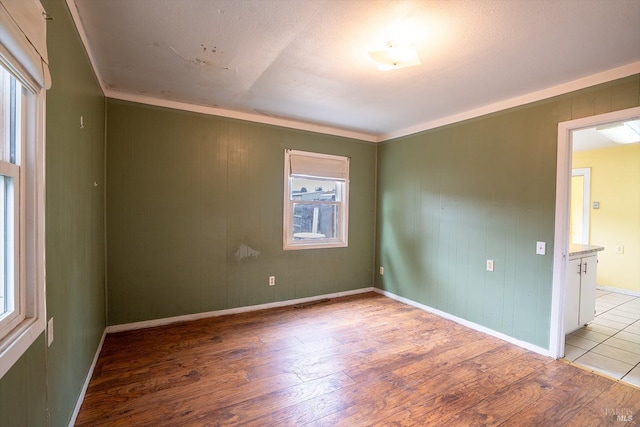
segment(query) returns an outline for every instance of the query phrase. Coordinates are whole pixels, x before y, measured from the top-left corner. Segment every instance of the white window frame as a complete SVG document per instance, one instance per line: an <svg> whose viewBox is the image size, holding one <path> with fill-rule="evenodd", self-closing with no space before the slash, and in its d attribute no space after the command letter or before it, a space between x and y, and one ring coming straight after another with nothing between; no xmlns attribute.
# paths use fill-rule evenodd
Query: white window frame
<svg viewBox="0 0 640 427"><path fill-rule="evenodd" d="M348 157L289 149L285 150L284 167L283 246L283 250L295 250L348 247L349 197L349 165L350 161ZM337 238L295 239L293 233L293 219L294 203L300 203L292 198L292 181L293 177L298 177L336 182L336 200L331 202L317 202L317 204L335 204L338 210ZM301 166L292 165L292 160L298 159Z"/></svg>
<svg viewBox="0 0 640 427"><path fill-rule="evenodd" d="M12 185L5 188L0 189L0 195L11 209L7 210L5 214L9 230L0 230L0 244L4 245L9 255L6 264L4 259L0 261L2 265L0 279L6 279L9 285L6 290L5 298L12 302L10 311L0 316L0 340L19 325L26 318L26 291L20 261L24 258L22 249L20 244L23 240L23 209L25 205L23 183L25 179L25 168L21 168L21 162L24 157L25 144L24 142L26 106L23 100L23 87L16 78L15 105L16 124L20 125L15 130L16 149L13 162L11 159L0 160L0 175L13 181ZM1 119L4 124L4 132L0 137L0 141L3 145L4 157L10 157L9 149L11 113L10 108L6 104L11 102L9 73L1 72L0 77L5 92L0 97L2 104L1 108L7 107Z"/></svg>
<svg viewBox="0 0 640 427"><path fill-rule="evenodd" d="M38 0L0 0L0 63L22 86L23 90L21 114L23 119L21 133L21 151L15 164L1 163L0 173L19 179L13 183L15 204L14 208L14 243L14 276L19 294L14 307L18 310L16 319L8 327L5 323L0 329L0 379L4 376L46 329L45 273L44 269L45 251L45 181L44 154L46 89L51 85L46 56L46 23L43 16L44 10Z"/></svg>

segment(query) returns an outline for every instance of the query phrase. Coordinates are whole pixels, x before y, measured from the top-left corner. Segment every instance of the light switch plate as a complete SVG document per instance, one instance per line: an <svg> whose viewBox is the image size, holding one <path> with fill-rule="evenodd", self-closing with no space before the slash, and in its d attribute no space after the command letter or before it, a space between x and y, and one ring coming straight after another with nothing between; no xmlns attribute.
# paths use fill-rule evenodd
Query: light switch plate
<svg viewBox="0 0 640 427"><path fill-rule="evenodd" d="M546 242L542 242L538 241L536 245L536 254L539 255L545 255L546 253Z"/></svg>

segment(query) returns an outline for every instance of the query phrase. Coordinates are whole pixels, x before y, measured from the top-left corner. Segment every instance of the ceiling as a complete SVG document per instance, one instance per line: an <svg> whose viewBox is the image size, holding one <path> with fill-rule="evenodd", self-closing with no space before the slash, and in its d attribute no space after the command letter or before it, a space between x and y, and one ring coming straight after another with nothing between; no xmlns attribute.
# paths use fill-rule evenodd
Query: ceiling
<svg viewBox="0 0 640 427"><path fill-rule="evenodd" d="M592 128L582 129L573 131L572 136L572 145L573 151L582 151L606 148L612 148L623 147L630 144L621 144L613 141L596 130L598 128L594 127ZM628 125L635 130L640 135L640 119L635 120L627 121ZM606 128L607 125L600 125ZM639 144L637 142L633 144Z"/></svg>
<svg viewBox="0 0 640 427"><path fill-rule="evenodd" d="M371 141L379 141L561 93L640 72L640 0L424 0L420 1L384 0L67 0L106 96L163 105L179 106L215 114L352 136ZM367 54L397 37L397 30L412 37L423 65L380 72Z"/></svg>

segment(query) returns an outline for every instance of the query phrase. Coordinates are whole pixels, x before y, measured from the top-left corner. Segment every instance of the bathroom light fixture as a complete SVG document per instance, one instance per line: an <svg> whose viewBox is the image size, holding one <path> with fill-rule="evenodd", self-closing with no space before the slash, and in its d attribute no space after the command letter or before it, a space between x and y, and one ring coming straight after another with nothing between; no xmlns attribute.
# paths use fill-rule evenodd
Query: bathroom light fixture
<svg viewBox="0 0 640 427"><path fill-rule="evenodd" d="M614 142L623 144L640 142L640 133L626 122L614 124L596 128L596 131L602 134Z"/></svg>
<svg viewBox="0 0 640 427"><path fill-rule="evenodd" d="M416 49L413 45L389 41L385 49L367 52L376 65L382 71L420 65L421 63L418 57Z"/></svg>

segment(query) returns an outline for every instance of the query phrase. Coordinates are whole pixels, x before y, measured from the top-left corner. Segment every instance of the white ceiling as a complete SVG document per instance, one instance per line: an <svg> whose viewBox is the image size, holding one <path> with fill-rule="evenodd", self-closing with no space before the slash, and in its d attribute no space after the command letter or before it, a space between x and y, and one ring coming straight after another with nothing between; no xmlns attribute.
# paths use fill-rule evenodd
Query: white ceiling
<svg viewBox="0 0 640 427"><path fill-rule="evenodd" d="M474 115L509 105L508 100L531 101L610 79L640 72L640 0L426 0L418 1L386 0L67 0L107 97L163 104L174 101L208 108L215 113L267 122L274 119L348 131L359 138L375 141L406 134ZM422 66L381 72L369 58L366 51L385 45L396 27L412 33Z"/></svg>
<svg viewBox="0 0 640 427"><path fill-rule="evenodd" d="M595 126L594 128L590 128L573 131L572 136L572 145L573 151L582 151L605 148L613 148L625 146L629 144L621 144L613 141L599 132L597 132ZM638 120L627 121L628 124L640 134L640 119ZM608 125L602 125L603 127Z"/></svg>

